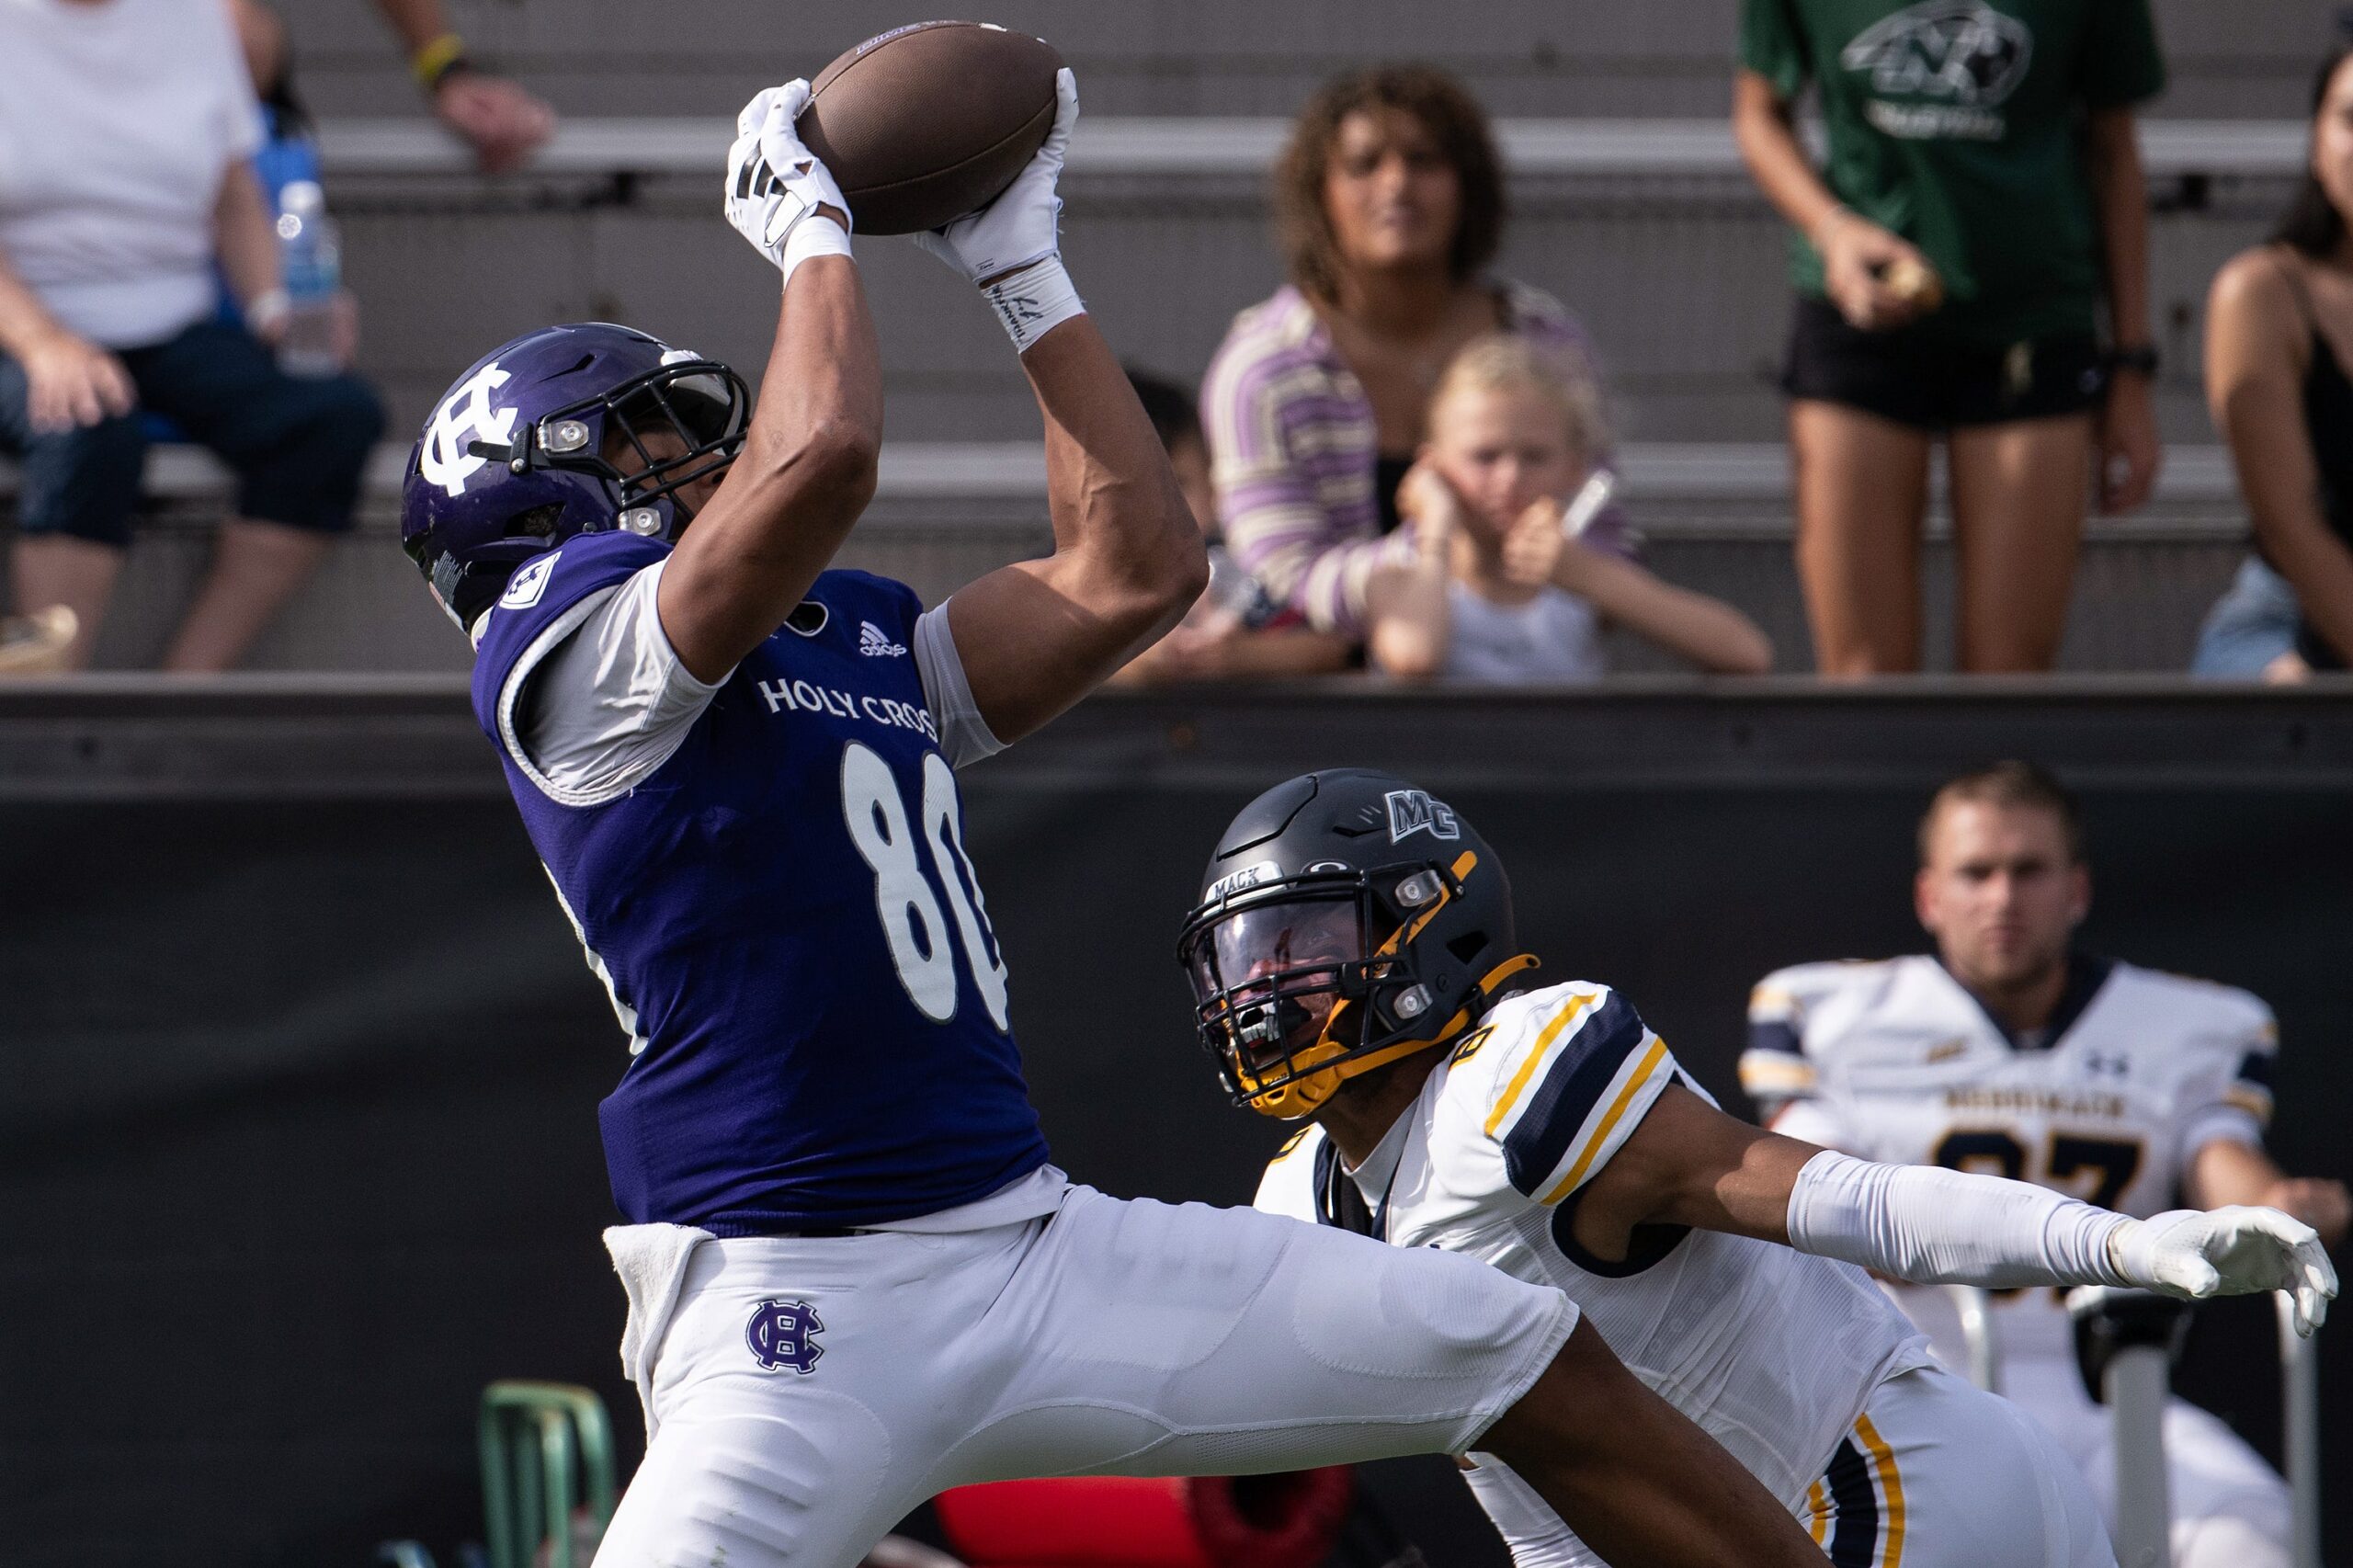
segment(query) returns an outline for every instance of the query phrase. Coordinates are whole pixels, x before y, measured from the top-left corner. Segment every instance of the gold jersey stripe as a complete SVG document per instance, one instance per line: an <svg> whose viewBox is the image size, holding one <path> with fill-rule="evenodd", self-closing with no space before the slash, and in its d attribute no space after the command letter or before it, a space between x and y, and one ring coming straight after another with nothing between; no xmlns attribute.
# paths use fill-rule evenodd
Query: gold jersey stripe
<svg viewBox="0 0 2353 1568"><path fill-rule="evenodd" d="M1906 1527L1904 1497L1899 1471L1890 1446L1885 1442L1867 1415L1859 1415L1853 1429L1870 1455L1877 1473L1883 1504L1883 1541L1880 1568L1901 1568Z"/></svg>
<svg viewBox="0 0 2353 1568"><path fill-rule="evenodd" d="M1513 1076L1485 1123L1484 1131L1489 1137L1495 1137L1501 1124L1530 1081L1554 1041L1566 1028L1597 999L1597 994L1587 993L1573 995L1560 1012L1541 1031L1528 1057Z"/></svg>
<svg viewBox="0 0 2353 1568"><path fill-rule="evenodd" d="M1654 1038L1565 1176L1538 1202L1548 1207L1574 1191L1638 1093L1667 1054L1665 1040Z"/></svg>

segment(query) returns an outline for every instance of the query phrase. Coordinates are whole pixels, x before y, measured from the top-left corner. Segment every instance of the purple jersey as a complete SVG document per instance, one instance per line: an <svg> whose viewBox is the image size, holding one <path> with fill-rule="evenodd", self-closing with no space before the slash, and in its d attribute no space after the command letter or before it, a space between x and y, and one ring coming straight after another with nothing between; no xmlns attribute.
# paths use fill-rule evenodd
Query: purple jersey
<svg viewBox="0 0 2353 1568"><path fill-rule="evenodd" d="M599 1114L614 1194L628 1220L697 1225L722 1235L886 1223L975 1201L1040 1167L1047 1157L1008 1026L1006 970L963 841L959 796L912 653L919 602L905 585L851 571L826 572L792 617L733 670L670 757L638 786L607 801L565 804L522 764L517 708L531 701L531 682L508 680L577 626L595 597L663 558L668 545L619 531L580 535L518 568L482 634L472 689L476 715L495 742L527 828L631 1037L631 1062Z"/></svg>

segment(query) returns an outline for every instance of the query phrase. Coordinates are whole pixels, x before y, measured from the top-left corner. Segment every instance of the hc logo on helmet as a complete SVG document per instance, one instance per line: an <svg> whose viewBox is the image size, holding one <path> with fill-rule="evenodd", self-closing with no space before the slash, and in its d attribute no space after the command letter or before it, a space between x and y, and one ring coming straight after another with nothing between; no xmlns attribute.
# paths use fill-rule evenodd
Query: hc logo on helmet
<svg viewBox="0 0 2353 1568"><path fill-rule="evenodd" d="M455 497L462 494L467 480L488 460L468 449L475 438L500 445L509 441L517 410L511 408L493 410L489 393L506 383L510 377L494 361L455 390L438 411L421 444L418 459L422 477Z"/></svg>
<svg viewBox="0 0 2353 1568"><path fill-rule="evenodd" d="M1460 837L1459 823L1453 809L1418 789L1389 791L1385 796L1391 842L1394 845L1415 832L1428 832L1434 838L1452 840Z"/></svg>
<svg viewBox="0 0 2353 1568"><path fill-rule="evenodd" d="M762 1369L774 1372L788 1368L801 1375L808 1375L824 1351L813 1341L824 1326L807 1301L780 1301L770 1300L761 1301L747 1323L746 1342Z"/></svg>

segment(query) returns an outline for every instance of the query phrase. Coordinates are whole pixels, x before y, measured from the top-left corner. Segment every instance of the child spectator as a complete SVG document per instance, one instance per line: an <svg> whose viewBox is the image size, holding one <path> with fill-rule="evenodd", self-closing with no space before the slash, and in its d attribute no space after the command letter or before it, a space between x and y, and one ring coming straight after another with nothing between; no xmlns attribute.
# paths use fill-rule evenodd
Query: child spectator
<svg viewBox="0 0 2353 1568"><path fill-rule="evenodd" d="M1743 613L1711 597L1671 585L1627 559L1592 548L1571 535L1582 520L1573 511L1606 439L1594 383L1525 339L1496 335L1473 343L1449 365L1431 402L1428 440L1400 492L1416 549L1411 561L1377 568L1367 588L1371 663L1392 676L1507 682L1593 680L1605 673L1601 630L1614 621L1711 672L1760 675L1771 668L1772 646Z"/></svg>
<svg viewBox="0 0 2353 1568"><path fill-rule="evenodd" d="M2298 198L2268 242L2233 257L2215 277L2209 302L2206 369L2209 408L2230 449L2263 561L2278 574L2268 584L2253 563L2231 598L2242 600L2247 581L2269 586L2274 611L2298 615L2293 646L2267 660L2261 672L2270 678L2296 678L2313 670L2343 670L2353 662L2353 243L2347 222L2353 198L2353 43L2340 43L2321 65L2313 92L2310 160Z"/></svg>
<svg viewBox="0 0 2353 1568"><path fill-rule="evenodd" d="M1490 272L1507 216L1501 161L1483 111L1460 82L1432 68L1392 64L1341 77L1321 87L1302 111L1274 182L1278 228L1290 281L1236 318L1209 369L1202 402L1222 521L1235 560L1317 630L1358 632L1366 582L1375 566L1410 555L1410 541L1397 536L1396 490L1422 440L1429 389L1451 357L1472 339L1498 331L1529 336L1568 357L1586 358L1585 334L1555 299ZM1622 538L1622 520L1606 512L1590 532L1597 544Z"/></svg>
<svg viewBox="0 0 2353 1568"><path fill-rule="evenodd" d="M1255 579L1236 566L1219 539L1208 454L1193 393L1171 381L1131 369L1130 379L1169 457L1171 467L1194 518L1210 543L1211 584L1191 613L1158 642L1137 656L1114 679L1125 685L1235 677L1272 677L1322 674L1345 668L1354 648L1350 638L1309 629L1299 615L1275 603Z"/></svg>

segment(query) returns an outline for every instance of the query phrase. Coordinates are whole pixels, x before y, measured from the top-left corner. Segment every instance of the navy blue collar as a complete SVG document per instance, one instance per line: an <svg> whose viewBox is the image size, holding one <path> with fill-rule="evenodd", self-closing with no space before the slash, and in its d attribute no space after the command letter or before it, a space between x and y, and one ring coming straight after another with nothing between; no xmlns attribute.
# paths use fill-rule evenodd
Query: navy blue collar
<svg viewBox="0 0 2353 1568"><path fill-rule="evenodd" d="M2063 1039L2097 995L2116 968L2115 960L2071 949L2067 960L2067 978L2057 1005L2038 1040L2029 1042L2017 1036L1986 1004L1945 965L1940 953L1933 956L1955 986L1967 994L2012 1051L2049 1051Z"/></svg>

